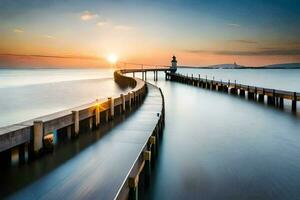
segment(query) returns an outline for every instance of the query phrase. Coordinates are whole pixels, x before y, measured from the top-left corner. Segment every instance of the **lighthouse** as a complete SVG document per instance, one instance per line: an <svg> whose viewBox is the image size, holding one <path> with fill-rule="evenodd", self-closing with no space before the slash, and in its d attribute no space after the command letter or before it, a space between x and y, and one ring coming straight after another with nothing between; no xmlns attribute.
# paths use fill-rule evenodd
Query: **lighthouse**
<svg viewBox="0 0 300 200"><path fill-rule="evenodd" d="M176 57L177 56L173 55L171 63L171 68L170 66L171 72L171 73L175 73L177 69L177 62Z"/></svg>

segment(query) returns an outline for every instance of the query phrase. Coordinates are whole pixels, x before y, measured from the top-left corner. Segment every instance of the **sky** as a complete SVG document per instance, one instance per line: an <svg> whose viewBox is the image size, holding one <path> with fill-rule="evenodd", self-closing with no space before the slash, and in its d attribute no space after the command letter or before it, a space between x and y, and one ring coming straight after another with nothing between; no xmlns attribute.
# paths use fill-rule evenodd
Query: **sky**
<svg viewBox="0 0 300 200"><path fill-rule="evenodd" d="M152 65L169 65L172 56L176 54L179 65L204 66L236 62L241 65L252 66L258 66L279 63L285 63L300 62L300 2L296 0L159 0L113 0L107 1L93 0L0 0L0 67L106 67L111 65L106 59L114 55L122 62L142 63Z"/></svg>

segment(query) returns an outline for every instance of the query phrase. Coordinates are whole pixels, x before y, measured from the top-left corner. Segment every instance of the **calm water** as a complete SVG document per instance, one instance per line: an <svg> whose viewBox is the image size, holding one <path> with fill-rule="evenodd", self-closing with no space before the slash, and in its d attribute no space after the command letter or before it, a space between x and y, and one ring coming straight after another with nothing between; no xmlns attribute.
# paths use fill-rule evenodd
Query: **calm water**
<svg viewBox="0 0 300 200"><path fill-rule="evenodd" d="M164 75L160 75L160 80L156 83L164 92L166 103L166 125L152 184L142 199L276 199L300 199L300 194L300 118L286 110L281 110L262 104L257 103L238 97L172 82L164 81ZM223 79L240 80L242 83L295 91L300 92L299 80L300 76L300 70L191 70L183 69L184 73L206 74L210 77L215 76L216 79ZM63 166L68 165L68 160L79 152L85 146L89 146L90 152L95 146L93 136L84 136L67 147L57 148L52 159L50 155L34 163L30 166L24 166L19 169L15 167L11 169L10 174L23 171L30 175L22 179L22 183L18 183L18 189L25 183L33 182L40 176L46 176L48 171L53 169L50 163ZM15 181L11 181L6 187L8 191L12 192ZM153 80L152 73L148 73L148 80ZM65 97L74 97L76 93ZM80 153L81 160L85 154ZM56 180L49 180L53 184ZM84 87L79 91L84 92Z"/></svg>
<svg viewBox="0 0 300 200"><path fill-rule="evenodd" d="M114 95L118 95L123 92L113 80L113 69L88 69L84 70L76 69L35 69L13 70L0 69L0 108L1 112L0 119L0 127L17 123L37 117L74 107L91 102L98 98L102 98Z"/></svg>
<svg viewBox="0 0 300 200"><path fill-rule="evenodd" d="M237 97L177 83L160 81L156 84L163 89L166 101L166 125L163 139L160 150L160 154L153 182L144 199L283 199L300 199L300 118L287 111L282 111L266 105L260 104ZM258 83L263 86L270 87L273 82L273 87L300 91L299 81L300 75L300 70L193 70L194 73L201 73L216 77L237 78L245 83L253 84ZM187 70L181 70L187 73L192 73Z"/></svg>

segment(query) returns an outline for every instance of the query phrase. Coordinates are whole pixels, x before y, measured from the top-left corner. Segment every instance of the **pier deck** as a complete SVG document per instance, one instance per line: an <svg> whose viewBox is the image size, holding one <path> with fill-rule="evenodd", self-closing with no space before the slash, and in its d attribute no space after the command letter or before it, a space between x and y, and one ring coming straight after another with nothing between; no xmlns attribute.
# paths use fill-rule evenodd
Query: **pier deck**
<svg viewBox="0 0 300 200"><path fill-rule="evenodd" d="M94 144L56 169L27 187L10 197L12 199L95 199L113 199L118 198L122 199L128 195L128 178L134 175L140 166L143 152L146 148L150 137L155 131L160 123L162 123L163 111L163 97L160 91L157 87L148 84L148 93L141 107L131 115L122 123L118 125Z"/></svg>

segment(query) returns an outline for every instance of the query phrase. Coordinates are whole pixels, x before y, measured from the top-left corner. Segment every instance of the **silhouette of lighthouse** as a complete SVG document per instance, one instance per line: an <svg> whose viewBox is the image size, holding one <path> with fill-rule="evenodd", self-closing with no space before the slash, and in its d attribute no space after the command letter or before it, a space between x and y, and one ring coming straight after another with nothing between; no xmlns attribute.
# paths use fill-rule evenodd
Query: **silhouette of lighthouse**
<svg viewBox="0 0 300 200"><path fill-rule="evenodd" d="M177 62L176 57L177 56L173 55L171 63L171 68L170 66L171 72L171 73L175 73L177 69Z"/></svg>

